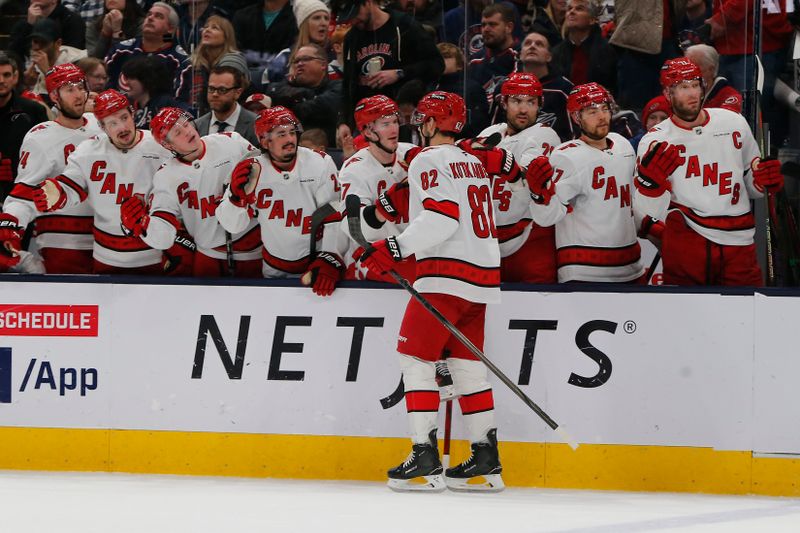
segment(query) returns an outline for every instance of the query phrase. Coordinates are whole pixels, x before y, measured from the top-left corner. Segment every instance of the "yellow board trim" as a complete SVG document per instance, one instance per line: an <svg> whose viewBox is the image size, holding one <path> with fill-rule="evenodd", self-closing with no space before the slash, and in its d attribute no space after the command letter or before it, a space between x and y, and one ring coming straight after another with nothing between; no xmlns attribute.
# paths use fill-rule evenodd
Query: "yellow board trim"
<svg viewBox="0 0 800 533"><path fill-rule="evenodd" d="M308 479L385 480L386 470L404 459L410 449L408 439L353 437L276 435L163 431L0 427L0 469L60 471L105 471L143 473ZM800 459L754 457L750 451L718 451L708 448L617 445L582 445L576 452L561 444L504 442L500 444L506 484L510 486L637 491L659 491L800 496ZM452 463L458 462L468 455L468 444L457 440L452 447Z"/></svg>

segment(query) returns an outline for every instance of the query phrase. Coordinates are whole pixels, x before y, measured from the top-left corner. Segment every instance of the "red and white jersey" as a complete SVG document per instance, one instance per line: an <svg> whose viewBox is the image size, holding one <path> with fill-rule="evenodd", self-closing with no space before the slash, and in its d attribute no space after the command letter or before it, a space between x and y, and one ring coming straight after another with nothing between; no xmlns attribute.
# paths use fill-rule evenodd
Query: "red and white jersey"
<svg viewBox="0 0 800 533"><path fill-rule="evenodd" d="M153 248L164 250L171 247L182 222L196 243L198 252L216 259L226 259L226 231L218 222L215 213L236 164L257 150L237 132L218 133L202 137L203 148L200 156L189 164L175 157L163 164L153 177L153 199L150 205L150 222L143 240ZM256 220L250 220L244 231L231 235L235 259L240 260L254 260L260 258L261 242Z"/></svg>
<svg viewBox="0 0 800 533"><path fill-rule="evenodd" d="M745 119L740 114L724 109L705 109L707 121L702 125L689 130L679 126L669 119L652 128L640 141L638 154L641 159L654 142L665 141L677 146L684 161L670 176L671 192L666 192L656 199L637 193L634 200L638 224L644 214L665 222L668 211L681 211L689 227L712 242L725 245L748 245L754 242L755 220L750 208L750 199L763 195L754 188L751 164L761 153Z"/></svg>
<svg viewBox="0 0 800 533"><path fill-rule="evenodd" d="M95 135L103 135L93 115L84 116L82 127L76 129L68 128L54 121L44 122L34 127L26 134L21 147L16 184L4 203L3 211L17 217L22 228L35 221L34 230L35 242L38 248L53 248L83 250L91 250L93 245L92 226L93 217L91 206L87 204L82 204L49 213L38 213L32 200L32 191L48 178L54 178L62 173L67 164L68 158L82 142Z"/></svg>
<svg viewBox="0 0 800 533"><path fill-rule="evenodd" d="M531 209L535 222L543 226L555 225L559 282L576 281L599 282L625 282L634 280L644 274L631 202L631 196L636 158L631 144L619 134L609 133L607 139L610 145L605 151L593 147L578 139L564 143L555 149L550 158L554 173L555 194L546 206L531 202Z"/></svg>
<svg viewBox="0 0 800 533"><path fill-rule="evenodd" d="M500 301L500 255L496 233L491 195L491 178L479 160L454 145L447 144L423 149L409 166L409 225L397 239L403 256L416 255L416 279L414 286L419 292L450 294L475 303L494 303Z"/></svg>
<svg viewBox="0 0 800 533"><path fill-rule="evenodd" d="M172 158L172 154L156 142L148 131L137 131L140 140L130 149L121 150L114 146L106 136L95 137L82 143L70 157L66 167L58 179L67 196L67 206L75 206L84 201L89 203L94 213L94 237L93 256L95 260L113 267L136 268L160 263L162 252L151 248L138 237L126 236L121 227L120 204L130 196L137 195L148 201L152 192L153 176L162 163Z"/></svg>
<svg viewBox="0 0 800 533"><path fill-rule="evenodd" d="M254 208L257 212L256 219L260 226L264 277L273 278L299 276L305 272L310 262L311 218L316 209L331 202L338 204L340 193L335 162L326 154L298 146L296 159L291 170L282 170L273 165L270 159L263 155L257 158L261 168L255 192L256 202L249 208L242 208L232 204L227 194L217 208L216 215L221 225L231 233L243 232L251 222L250 213ZM317 250L342 253L329 243L337 240L339 224L330 224L324 229L322 242L318 242Z"/></svg>
<svg viewBox="0 0 800 533"><path fill-rule="evenodd" d="M507 257L519 250L528 239L531 229L530 195L527 187L513 188L504 180L494 177L492 191L501 257ZM519 166L525 169L533 159L541 155L548 156L561 142L555 131L551 128L540 124L536 124L514 135L509 135L507 123L500 123L487 128L480 133L479 137L486 137L499 132L503 137L497 146L511 153Z"/></svg>

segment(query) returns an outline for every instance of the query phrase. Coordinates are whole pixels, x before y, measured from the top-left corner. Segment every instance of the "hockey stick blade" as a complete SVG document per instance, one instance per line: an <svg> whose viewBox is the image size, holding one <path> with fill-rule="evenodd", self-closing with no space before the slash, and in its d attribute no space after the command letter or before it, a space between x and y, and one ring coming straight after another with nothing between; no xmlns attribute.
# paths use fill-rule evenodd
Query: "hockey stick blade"
<svg viewBox="0 0 800 533"><path fill-rule="evenodd" d="M394 406L398 404L404 397L405 392L404 387L404 382L402 376L395 390L389 395L379 400L381 405L384 410L389 409Z"/></svg>
<svg viewBox="0 0 800 533"><path fill-rule="evenodd" d="M556 433L575 450L579 444L570 436L544 411L515 384L479 349L439 311L403 277L393 270L386 272L391 276L415 299L429 312L460 342L477 358L483 362L495 376L499 379L546 423L554 431L562 429ZM355 195L348 195L346 199L346 211L350 233L354 240L367 251L374 251L374 247L366 240L361 229L361 207L360 198Z"/></svg>
<svg viewBox="0 0 800 533"><path fill-rule="evenodd" d="M496 147L502 140L502 136L500 132L495 132L489 136L483 141L486 146Z"/></svg>

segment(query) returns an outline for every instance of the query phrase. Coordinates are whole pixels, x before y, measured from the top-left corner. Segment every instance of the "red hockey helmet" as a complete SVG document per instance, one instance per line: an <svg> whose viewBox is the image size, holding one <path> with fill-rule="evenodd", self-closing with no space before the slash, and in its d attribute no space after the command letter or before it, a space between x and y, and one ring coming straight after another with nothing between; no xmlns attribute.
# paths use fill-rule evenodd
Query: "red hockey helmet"
<svg viewBox="0 0 800 533"><path fill-rule="evenodd" d="M501 87L501 97L516 96L524 96L541 97L543 94L542 86L539 80L535 75L530 73L515 72L508 75Z"/></svg>
<svg viewBox="0 0 800 533"><path fill-rule="evenodd" d="M155 140L160 144L164 145L167 140L167 136L170 130L177 124L183 121L187 122L191 121L191 117L188 113L181 109L173 107L164 107L151 119L150 126L150 130Z"/></svg>
<svg viewBox="0 0 800 533"><path fill-rule="evenodd" d="M130 104L126 96L113 89L109 89L100 93L95 100L94 115L101 120L121 110L130 108Z"/></svg>
<svg viewBox="0 0 800 533"><path fill-rule="evenodd" d="M300 130L300 123L292 111L283 106L276 106L264 110L260 112L255 122L255 130L256 136L260 139L265 135L272 131L275 127L286 125L294 126L298 130Z"/></svg>
<svg viewBox="0 0 800 533"><path fill-rule="evenodd" d="M85 86L86 81L84 73L78 67L71 63L53 66L46 74L45 80L46 84L46 89L48 93L57 90L61 87L68 84L82 84Z"/></svg>
<svg viewBox="0 0 800 533"><path fill-rule="evenodd" d="M569 92L567 103L567 111L569 115L594 105L613 104L613 98L609 92L601 85L594 82L589 83L576 86Z"/></svg>
<svg viewBox="0 0 800 533"><path fill-rule="evenodd" d="M418 103L411 120L411 125L420 126L429 118L435 118L438 129L443 132L460 133L466 123L466 106L462 97L456 94L443 91L434 91L424 96Z"/></svg>
<svg viewBox="0 0 800 533"><path fill-rule="evenodd" d="M384 95L374 95L376 96L367 97L360 100L355 107L354 114L357 128L361 131L369 124L378 119L385 116L395 115L399 115L399 108L395 101Z"/></svg>
<svg viewBox="0 0 800 533"><path fill-rule="evenodd" d="M699 80L703 83L702 73L699 67L689 59L685 57L666 60L661 68L660 77L660 83L663 88L671 87L684 81Z"/></svg>

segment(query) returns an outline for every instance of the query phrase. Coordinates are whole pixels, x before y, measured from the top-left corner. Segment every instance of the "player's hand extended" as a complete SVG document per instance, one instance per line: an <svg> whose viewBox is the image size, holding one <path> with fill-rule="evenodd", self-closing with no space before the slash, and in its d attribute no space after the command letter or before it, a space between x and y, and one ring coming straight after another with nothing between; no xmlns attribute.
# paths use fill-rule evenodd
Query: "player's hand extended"
<svg viewBox="0 0 800 533"><path fill-rule="evenodd" d="M552 197L555 193L555 185L552 179L555 172L546 156L539 156L531 161L526 172L526 179L530 191L531 199L536 203L542 205L548 205Z"/></svg>
<svg viewBox="0 0 800 533"><path fill-rule="evenodd" d="M255 202L254 192L260 170L260 165L255 158L248 158L238 163L235 168L231 176L230 187L230 198L233 204L239 207L244 207Z"/></svg>
<svg viewBox="0 0 800 533"><path fill-rule="evenodd" d="M377 198L375 205L375 210L385 219L393 223L402 218L407 217L409 206L409 188L408 181L406 179L394 184Z"/></svg>
<svg viewBox="0 0 800 533"><path fill-rule="evenodd" d="M0 213L0 267L9 268L18 264L21 258L19 252L22 247L21 243L23 235L22 229L19 225L19 220L15 216L5 213Z"/></svg>
<svg viewBox="0 0 800 533"><path fill-rule="evenodd" d="M379 274L383 274L395 268L396 263L401 262L403 258L399 245L395 237L392 236L384 240L372 243L372 249L365 251L361 250L357 250L354 257L360 261L364 267L371 271Z"/></svg>
<svg viewBox="0 0 800 533"><path fill-rule="evenodd" d="M308 270L301 278L301 282L307 286L311 286L314 293L320 296L328 296L332 295L336 287L337 282L342 279L345 269L343 260L336 254L325 252L319 252L314 260L309 266Z"/></svg>
<svg viewBox="0 0 800 533"><path fill-rule="evenodd" d="M520 177L521 171L512 154L504 149L495 147L484 143L482 138L476 139L466 139L459 141L458 146L463 150L479 159L488 173L492 175L500 176L507 181L514 182Z"/></svg>
<svg viewBox="0 0 800 533"><path fill-rule="evenodd" d="M48 212L57 210L63 207L66 203L67 199L66 194L57 180L50 178L43 181L40 185L33 190L32 197L34 203L37 210L41 212Z"/></svg>
<svg viewBox="0 0 800 533"><path fill-rule="evenodd" d="M753 174L754 187L761 192L773 193L781 190L784 185L784 177L781 171L781 163L776 159L771 157L767 158L754 160L751 166Z"/></svg>
<svg viewBox="0 0 800 533"><path fill-rule="evenodd" d="M133 236L139 237L146 234L150 219L145 202L138 196L132 196L123 201L120 207L121 224L126 232Z"/></svg>
<svg viewBox="0 0 800 533"><path fill-rule="evenodd" d="M666 142L658 142L649 149L637 166L637 175L635 185L638 191L645 196L654 197L660 196L666 191L670 190L669 177L679 166L682 159L677 147Z"/></svg>

